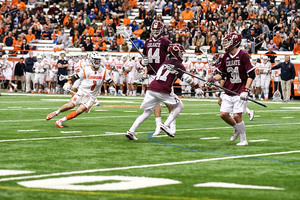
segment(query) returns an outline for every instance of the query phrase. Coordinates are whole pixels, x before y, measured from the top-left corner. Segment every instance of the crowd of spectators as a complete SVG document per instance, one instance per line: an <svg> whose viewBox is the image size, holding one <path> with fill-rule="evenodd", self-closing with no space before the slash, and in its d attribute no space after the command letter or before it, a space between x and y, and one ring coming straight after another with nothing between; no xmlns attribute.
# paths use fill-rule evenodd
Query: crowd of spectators
<svg viewBox="0 0 300 200"><path fill-rule="evenodd" d="M117 33L117 27L121 25L126 26L126 31L131 37L138 48L142 48L146 39L150 38L151 34L150 28L153 20L160 20L166 23L163 35L167 37L174 43L180 43L187 49L191 49L191 46L195 46L195 53L201 53L201 46L209 46L208 53L215 53L222 49L221 41L224 35L229 32L237 32L245 39L243 44L245 49L251 53L272 48L279 51L293 51L296 55L300 54L300 18L296 9L300 9L300 1L290 0L283 0L279 3L271 0L249 0L245 1L207 0L202 1L180 0L150 0L146 3L133 0L64 0L60 1L50 0L50 8L47 3L35 2L36 0L25 1L17 0L4 0L1 5L0 12L0 41L4 42L4 46L13 46L14 50L9 53L14 54L23 49L22 53L35 48L32 44L39 40L53 40L55 52L67 48L80 48L84 51L137 51L136 47L130 44ZM167 24L162 16L169 16ZM132 20L128 17L132 15L137 16ZM138 9L138 13L134 13L131 9ZM34 5L31 10L28 5Z"/></svg>

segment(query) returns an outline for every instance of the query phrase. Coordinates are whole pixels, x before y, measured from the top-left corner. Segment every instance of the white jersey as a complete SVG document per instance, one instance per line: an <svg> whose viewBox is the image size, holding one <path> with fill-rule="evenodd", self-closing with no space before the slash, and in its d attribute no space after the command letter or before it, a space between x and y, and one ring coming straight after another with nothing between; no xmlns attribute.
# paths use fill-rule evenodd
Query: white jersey
<svg viewBox="0 0 300 200"><path fill-rule="evenodd" d="M74 74L73 73L74 69L74 65L77 63L72 59L70 59L69 61L68 59L68 63L69 65L67 71L68 69L68 75Z"/></svg>
<svg viewBox="0 0 300 200"><path fill-rule="evenodd" d="M106 81L111 78L109 74L108 75L107 70L102 67L101 67L96 71L93 70L92 67L89 66L84 69L81 70L78 74L78 75L80 78L81 83L78 90L78 94L88 94L91 98L95 98L96 99L99 92L101 88L104 81Z"/></svg>
<svg viewBox="0 0 300 200"><path fill-rule="evenodd" d="M265 64L266 63L261 63L261 67L260 67L262 71L261 75L261 79L266 79L270 78L270 74L271 64L272 63L268 62Z"/></svg>
<svg viewBox="0 0 300 200"><path fill-rule="evenodd" d="M6 60L3 64L2 68L3 72L3 76L5 76L6 80L11 80L11 78L13 74L14 66L13 62Z"/></svg>
<svg viewBox="0 0 300 200"><path fill-rule="evenodd" d="M43 75L44 71L44 67L46 65L42 62L38 63L40 62L35 62L33 68L35 69L35 73L42 73Z"/></svg>
<svg viewBox="0 0 300 200"><path fill-rule="evenodd" d="M211 73L213 73L216 68L216 67L211 65L208 63L206 64L205 65L205 69L207 78Z"/></svg>
<svg viewBox="0 0 300 200"><path fill-rule="evenodd" d="M135 77L137 72L136 65L135 61L127 61L125 62L125 66L126 68L124 69L128 70L131 68L129 67L133 67L130 69L132 70L128 72L127 77L131 77L131 78Z"/></svg>
<svg viewBox="0 0 300 200"><path fill-rule="evenodd" d="M184 65L184 66L187 72L190 72L193 68L193 63L190 61L185 61L181 63Z"/></svg>
<svg viewBox="0 0 300 200"><path fill-rule="evenodd" d="M74 64L74 73L78 73L83 69L86 67L86 63L81 61L80 61Z"/></svg>
<svg viewBox="0 0 300 200"><path fill-rule="evenodd" d="M113 65L114 66L115 66L117 72L120 68L121 70L124 64L124 61L120 60L114 60Z"/></svg>
<svg viewBox="0 0 300 200"><path fill-rule="evenodd" d="M105 68L108 70L111 70L111 67L113 63L113 61L110 57L107 61L106 57L105 59L102 59L101 62L102 65L106 67Z"/></svg>
<svg viewBox="0 0 300 200"><path fill-rule="evenodd" d="M275 69L277 70L272 70L272 77L274 77L274 82L278 82L281 81L280 75L279 74L281 73L281 69Z"/></svg>
<svg viewBox="0 0 300 200"><path fill-rule="evenodd" d="M194 68L196 71L196 73L204 72L202 71L205 70L205 64L203 63L198 63L198 62L194 64Z"/></svg>
<svg viewBox="0 0 300 200"><path fill-rule="evenodd" d="M256 80L260 80L261 76L260 69L261 71L261 64L260 63L256 63L255 66L253 63L253 65L255 68L255 73L256 75L255 80L258 79Z"/></svg>

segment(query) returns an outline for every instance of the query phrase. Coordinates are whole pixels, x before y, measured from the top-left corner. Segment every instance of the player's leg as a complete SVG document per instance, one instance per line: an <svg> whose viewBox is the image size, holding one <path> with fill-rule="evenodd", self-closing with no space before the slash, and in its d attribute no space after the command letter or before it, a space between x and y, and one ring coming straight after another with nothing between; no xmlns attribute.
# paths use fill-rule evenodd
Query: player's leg
<svg viewBox="0 0 300 200"><path fill-rule="evenodd" d="M55 123L59 128L63 128L64 127L62 123L68 120L70 120L76 117L88 109L82 104L80 104L80 106L76 109L77 110L70 113L61 119L56 121L56 123Z"/></svg>
<svg viewBox="0 0 300 200"><path fill-rule="evenodd" d="M266 78L265 83L265 87L264 85L265 89L264 95L265 93L265 99L263 100L269 100L269 91L270 87L269 89L270 83L270 78Z"/></svg>
<svg viewBox="0 0 300 200"><path fill-rule="evenodd" d="M104 82L103 85L105 93L105 97L106 96L108 95L106 82Z"/></svg>
<svg viewBox="0 0 300 200"><path fill-rule="evenodd" d="M247 106L246 111L247 115L248 114L250 121L252 121L254 117L254 110L250 110Z"/></svg>
<svg viewBox="0 0 300 200"><path fill-rule="evenodd" d="M155 131L153 135L157 136L158 135L162 132L161 131L160 127L162 123L161 118L161 107L159 103L155 108L154 111L156 126L156 127ZM147 92L146 95L147 97Z"/></svg>
<svg viewBox="0 0 300 200"><path fill-rule="evenodd" d="M78 96L75 96L74 98L73 96L69 103L65 104L60 108L58 110L51 113L47 115L46 120L50 120L61 113L74 108L74 107L80 103L80 100Z"/></svg>
<svg viewBox="0 0 300 200"><path fill-rule="evenodd" d="M236 122L235 128L236 128L239 133L240 137L240 142L236 144L239 146L247 146L248 144L246 137L245 128L245 124L242 118L242 116L245 112L247 107L248 101L239 100L241 99L239 98L241 97L238 96L234 97L234 101L233 108L234 118Z"/></svg>
<svg viewBox="0 0 300 200"><path fill-rule="evenodd" d="M140 125L142 123L151 115L155 107L156 108L158 104L159 106L159 101L157 100L155 96L157 93L152 91L148 91L150 92L147 92L142 104L140 108L144 109L144 113L137 118L129 130L127 131L126 136L128 138L131 140L137 140L136 136L135 138L135 133L134 133L136 130Z"/></svg>

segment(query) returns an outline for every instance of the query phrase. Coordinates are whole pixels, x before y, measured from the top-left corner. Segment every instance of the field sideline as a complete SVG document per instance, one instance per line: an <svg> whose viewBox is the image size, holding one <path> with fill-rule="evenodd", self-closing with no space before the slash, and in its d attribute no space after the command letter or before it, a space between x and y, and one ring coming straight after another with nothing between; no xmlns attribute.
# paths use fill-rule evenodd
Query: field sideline
<svg viewBox="0 0 300 200"><path fill-rule="evenodd" d="M239 147L235 145L239 140L235 142L228 141L234 131L219 116L219 107L216 99L183 99L184 109L177 119L177 131L174 138L168 137L152 137L156 122L153 115L137 129L138 141L129 141L124 134L143 111L139 107L144 98L139 97L124 97L98 96L101 107L93 107L89 114L84 113L76 118L63 124L67 126L62 129L55 126L55 121L70 112L63 113L49 121L44 120L47 114L56 110L70 99L70 95L57 95L10 93L3 93L0 97L0 152L0 199L31 199L35 200L60 199L157 199L191 200L210 199L251 199L255 200L266 199L300 199L300 166L299 113L300 105L299 101L287 104L272 101L264 102L269 107L265 108L249 102L248 107L255 110L255 117L253 121L249 121L248 115L243 115L249 147ZM168 117L167 108L162 107L162 121Z"/></svg>

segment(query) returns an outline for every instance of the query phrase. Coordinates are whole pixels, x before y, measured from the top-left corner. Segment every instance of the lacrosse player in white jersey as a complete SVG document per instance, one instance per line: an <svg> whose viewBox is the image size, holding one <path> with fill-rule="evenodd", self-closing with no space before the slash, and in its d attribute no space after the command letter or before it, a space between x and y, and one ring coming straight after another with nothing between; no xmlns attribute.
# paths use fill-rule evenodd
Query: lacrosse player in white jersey
<svg viewBox="0 0 300 200"><path fill-rule="evenodd" d="M125 66L125 70L127 73L127 82L129 90L129 92L128 96L136 96L136 92L135 88L134 83L136 76L137 71L136 68L136 64L134 60L134 56L131 56L129 60L126 61Z"/></svg>
<svg viewBox="0 0 300 200"><path fill-rule="evenodd" d="M69 65L67 69L68 71L68 75L72 75L74 73L74 69L75 61L74 62L73 58L70 53L67 53L66 56L66 60L67 60Z"/></svg>
<svg viewBox="0 0 300 200"><path fill-rule="evenodd" d="M183 57L183 61L182 63L184 66L186 70L186 71L190 73L193 69L193 64L189 59L187 55L184 55ZM190 84L189 84L184 80L180 80L181 89L182 93L191 93L191 88ZM188 94L184 95L184 94L179 97L181 98L185 97L190 98L191 96L191 94Z"/></svg>
<svg viewBox="0 0 300 200"><path fill-rule="evenodd" d="M264 95L264 100L270 100L268 99L269 93L270 78L271 72L271 64L268 60L268 58L267 56L263 56L262 59L261 67L260 71L261 75L261 85Z"/></svg>
<svg viewBox="0 0 300 200"><path fill-rule="evenodd" d="M259 58L253 58L251 64L252 62L252 64L255 68L255 74L256 74L255 78L252 83L253 92L252 96L254 100L255 98L256 89L258 93L258 97L261 101L262 100L261 97L261 76L260 72L261 68L261 65L258 61L257 63L258 59Z"/></svg>
<svg viewBox="0 0 300 200"><path fill-rule="evenodd" d="M141 96L145 96L146 91L146 87L149 83L149 75L148 75L145 77L142 76L145 74L145 68L140 62L143 58L139 55L137 58L136 62L137 68L136 85L137 86L139 85L137 84L142 84L141 93L140 97Z"/></svg>
<svg viewBox="0 0 300 200"><path fill-rule="evenodd" d="M58 70L57 63L59 56L59 54L58 53L54 53L53 56L54 57L50 59L50 63L49 78L50 80L48 81L52 84L49 86L49 90L51 90L47 93L52 94L56 94L56 85L58 78L57 80L58 75L57 77Z"/></svg>
<svg viewBox="0 0 300 200"><path fill-rule="evenodd" d="M205 69L205 65L202 61L202 56L200 55L198 56L197 57L197 61L194 65L194 67L193 71L196 76L198 76L203 79L204 77ZM200 87L203 87L204 86L204 82L198 79L195 79L195 82L198 83Z"/></svg>
<svg viewBox="0 0 300 200"><path fill-rule="evenodd" d="M106 58L102 59L101 64L107 69L109 74L111 75L111 66L113 62L113 60L111 59L109 54L107 53L105 53L105 57ZM108 95L107 86L105 80L104 82L104 87L105 95Z"/></svg>
<svg viewBox="0 0 300 200"><path fill-rule="evenodd" d="M34 89L32 93L43 93L42 88L42 87L44 83L44 77L45 67L43 62L42 61L42 57L43 56L39 55L37 57L37 62L34 63L33 69L35 72L34 85L35 91Z"/></svg>
<svg viewBox="0 0 300 200"><path fill-rule="evenodd" d="M214 72L216 68L216 59L215 61L213 57L217 54L215 54L212 56L207 57L208 61L206 65L205 64L206 76L206 80L207 80L212 76L214 76ZM217 98L216 95L215 91L213 94L212 92L213 98ZM216 87L212 86L211 85L212 89L212 90L216 90ZM205 94L207 95L206 98L209 98L209 93ZM207 87L206 90L209 91L209 87ZM218 82L215 83L218 84Z"/></svg>
<svg viewBox="0 0 300 200"><path fill-rule="evenodd" d="M9 83L8 84L9 90L6 92L10 92L17 91L17 85L13 83L12 83L11 79L12 81L13 70L14 72L14 67L13 62L9 61L8 58L9 58L8 55L3 55L2 58L1 63L2 67L2 71L4 78L5 76L5 81Z"/></svg>
<svg viewBox="0 0 300 200"><path fill-rule="evenodd" d="M271 75L271 77L274 81L274 94L275 96L275 92L278 90L279 90L280 96L281 97L282 97L281 93L282 95L281 80L281 68L278 69L274 70L272 70ZM274 66L279 64L280 62L280 58L276 57L275 59L275 63Z"/></svg>
<svg viewBox="0 0 300 200"><path fill-rule="evenodd" d="M124 67L123 69L124 61L120 58L122 57L121 55L117 55L117 57L114 61L113 63L114 69L112 72L113 76L113 79L115 83L117 88L116 91L117 91L116 94L122 96L126 96L123 93L124 85L123 87L124 81Z"/></svg>
<svg viewBox="0 0 300 200"><path fill-rule="evenodd" d="M71 98L70 102L64 105L59 109L47 115L46 120L49 120L61 113L74 108L75 106L79 105L79 107L74 111L70 113L64 117L56 121L56 125L60 128L63 128L63 122L72 119L76 117L85 111L85 112L89 113L92 106L97 98L98 93L102 86L104 80L106 80L109 84L111 88L109 89L114 90L114 83L110 76L108 72L105 68L101 66L101 58L98 53L94 53L89 59L92 66L88 66L77 74L74 74L71 78L63 87L64 91L69 91L72 83L79 79L81 80L81 83L76 94Z"/></svg>
<svg viewBox="0 0 300 200"><path fill-rule="evenodd" d="M45 69L44 76L44 89L45 87L44 91L45 93L49 93L50 91L51 84L50 79L50 74L51 62L50 55L48 54L43 53L42 56L43 57L42 61L44 64L44 71Z"/></svg>

